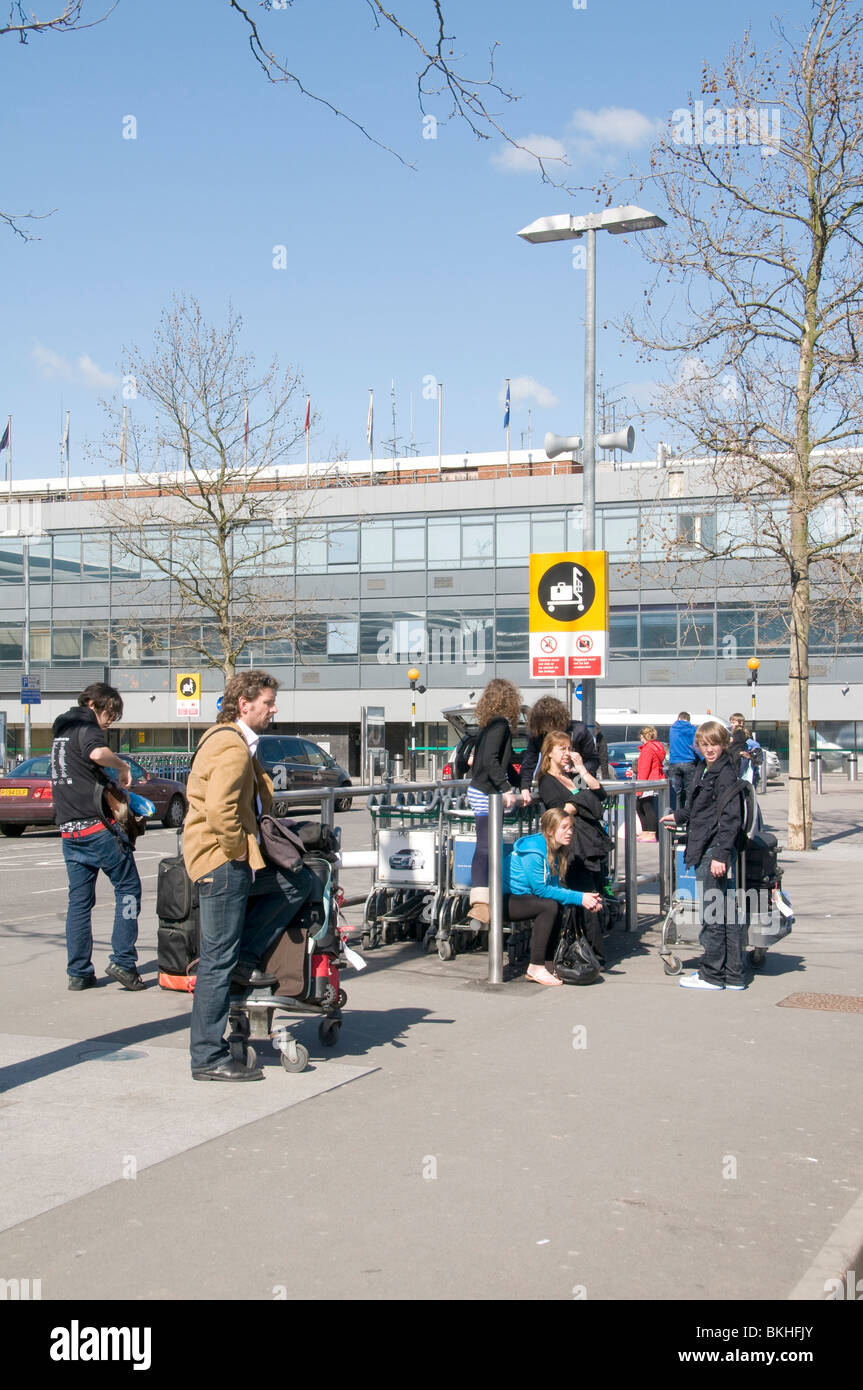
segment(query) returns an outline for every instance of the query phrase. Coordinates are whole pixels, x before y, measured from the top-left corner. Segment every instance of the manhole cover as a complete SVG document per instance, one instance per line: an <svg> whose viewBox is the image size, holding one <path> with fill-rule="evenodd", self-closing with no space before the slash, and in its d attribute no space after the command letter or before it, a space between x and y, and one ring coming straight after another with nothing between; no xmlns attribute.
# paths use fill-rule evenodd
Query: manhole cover
<svg viewBox="0 0 863 1390"><path fill-rule="evenodd" d="M102 1049L89 1049L79 1052L79 1058L86 1060L98 1060L110 1062L136 1060L147 1057L147 1053L143 1050L125 1049L106 1051Z"/></svg>
<svg viewBox="0 0 863 1390"><path fill-rule="evenodd" d="M790 995L779 1003L779 1007L791 1007L825 1011L856 1013L863 1013L863 998L836 994L825 994L801 992Z"/></svg>

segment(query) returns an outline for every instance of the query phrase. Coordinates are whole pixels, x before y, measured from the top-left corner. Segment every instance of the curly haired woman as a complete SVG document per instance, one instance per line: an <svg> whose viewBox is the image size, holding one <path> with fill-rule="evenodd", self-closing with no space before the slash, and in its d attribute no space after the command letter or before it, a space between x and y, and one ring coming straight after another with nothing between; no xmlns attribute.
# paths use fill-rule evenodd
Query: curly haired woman
<svg viewBox="0 0 863 1390"><path fill-rule="evenodd" d="M512 734L516 731L521 711L521 695L511 682L496 678L487 685L476 707L476 715L480 732L475 748L467 797L475 816L477 840L472 864L470 917L485 925L489 921L488 892L488 826L489 794L502 792L504 809L510 809L518 799L508 782L508 770L512 757Z"/></svg>

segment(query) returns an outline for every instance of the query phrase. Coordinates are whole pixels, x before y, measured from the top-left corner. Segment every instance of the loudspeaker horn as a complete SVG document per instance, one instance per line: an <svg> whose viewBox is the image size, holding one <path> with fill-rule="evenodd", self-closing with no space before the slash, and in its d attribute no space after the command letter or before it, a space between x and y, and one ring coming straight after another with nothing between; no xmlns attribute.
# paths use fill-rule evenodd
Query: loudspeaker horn
<svg viewBox="0 0 863 1390"><path fill-rule="evenodd" d="M563 453L575 452L581 449L584 440L579 436L559 436L550 432L545 435L544 444L545 451L548 458L554 458Z"/></svg>
<svg viewBox="0 0 863 1390"><path fill-rule="evenodd" d="M634 450L635 436L635 429L630 425L613 433L599 435L597 439L597 446L604 450L610 450L619 449L630 453Z"/></svg>

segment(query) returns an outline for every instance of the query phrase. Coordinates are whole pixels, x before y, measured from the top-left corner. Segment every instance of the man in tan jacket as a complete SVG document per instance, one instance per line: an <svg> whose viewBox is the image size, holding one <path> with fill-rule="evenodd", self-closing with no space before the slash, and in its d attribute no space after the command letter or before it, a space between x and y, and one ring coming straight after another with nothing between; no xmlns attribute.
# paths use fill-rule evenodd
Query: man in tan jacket
<svg viewBox="0 0 863 1390"><path fill-rule="evenodd" d="M263 1072L232 1059L224 1038L233 975L248 981L271 944L281 935L314 890L315 878L304 866L291 873L266 865L258 840L258 817L271 809L273 785L255 756L258 740L276 713L277 681L265 672L256 669L233 677L227 683L217 725L203 733L187 784L188 809L183 836L183 855L189 875L199 886L201 945L191 1024L192 1079L242 1082L263 1079ZM272 982L274 977L260 977L258 983Z"/></svg>

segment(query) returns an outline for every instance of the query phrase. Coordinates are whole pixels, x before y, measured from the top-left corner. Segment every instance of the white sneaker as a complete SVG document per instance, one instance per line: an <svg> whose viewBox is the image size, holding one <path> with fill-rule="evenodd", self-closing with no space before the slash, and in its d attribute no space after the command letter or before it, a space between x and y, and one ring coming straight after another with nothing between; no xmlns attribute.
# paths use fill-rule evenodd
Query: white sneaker
<svg viewBox="0 0 863 1390"><path fill-rule="evenodd" d="M684 978L679 981L680 987L709 990L715 991L724 989L724 985L719 985L703 980L697 971L688 977Z"/></svg>
<svg viewBox="0 0 863 1390"><path fill-rule="evenodd" d="M724 989L728 990L743 991L748 987L744 984L726 984Z"/></svg>

